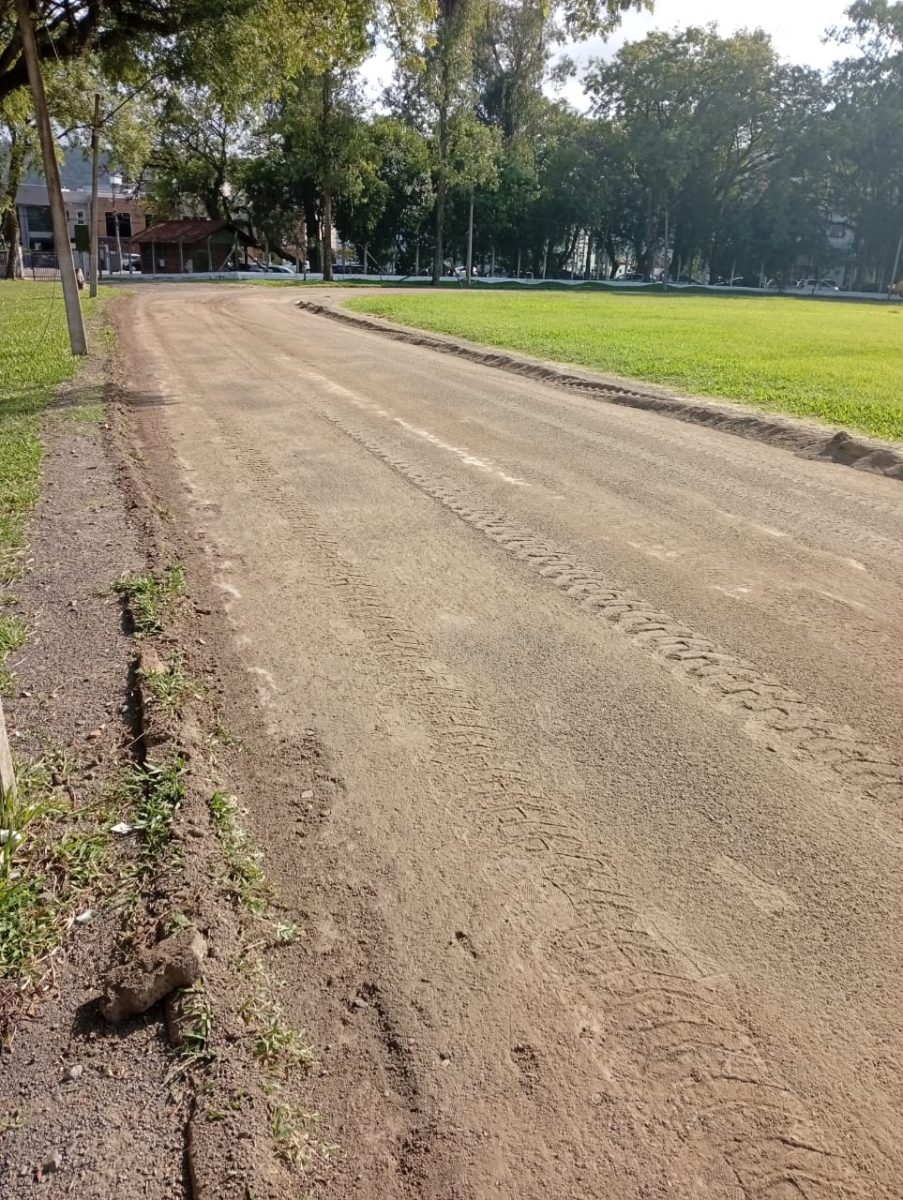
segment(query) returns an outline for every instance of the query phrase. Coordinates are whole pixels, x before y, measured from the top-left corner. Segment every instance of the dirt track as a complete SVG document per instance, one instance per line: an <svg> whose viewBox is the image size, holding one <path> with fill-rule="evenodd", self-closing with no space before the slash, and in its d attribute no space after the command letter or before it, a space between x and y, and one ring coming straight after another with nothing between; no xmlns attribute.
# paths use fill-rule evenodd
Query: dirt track
<svg viewBox="0 0 903 1200"><path fill-rule="evenodd" d="M295 895L307 929L306 956L286 989L322 1051L318 1104L343 1156L319 1194L327 1197L546 1200L819 1200L900 1196L903 1165L900 987L903 716L903 485L642 412L620 408L298 313L292 290L182 287L147 289L126 301L121 318L136 435L168 508L197 552L188 574L207 571L220 590L236 664L236 693L253 680L259 707L243 719L258 794L244 796L286 895ZM293 798L307 824L286 825L274 796L291 794L292 764L281 748L309 744L313 731L331 765L322 796Z"/></svg>

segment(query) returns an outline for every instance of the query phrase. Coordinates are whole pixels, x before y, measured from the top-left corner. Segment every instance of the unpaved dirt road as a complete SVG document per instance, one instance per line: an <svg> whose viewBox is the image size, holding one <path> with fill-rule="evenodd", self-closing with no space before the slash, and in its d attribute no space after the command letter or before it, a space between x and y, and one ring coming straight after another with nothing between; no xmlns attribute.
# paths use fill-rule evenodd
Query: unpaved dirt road
<svg viewBox="0 0 903 1200"><path fill-rule="evenodd" d="M121 311L132 421L168 508L220 592L237 664L257 689L259 709L247 717L261 790L242 799L307 927L303 965L286 990L321 1050L320 1110L343 1153L318 1196L538 1200L828 1200L903 1196L903 1080L901 1072L901 848L903 844L903 484L552 388L299 313L292 290L180 287L142 290ZM292 797L292 761L278 750L315 739L331 765L322 796ZM298 805L299 825L277 821L268 797L278 792Z"/></svg>

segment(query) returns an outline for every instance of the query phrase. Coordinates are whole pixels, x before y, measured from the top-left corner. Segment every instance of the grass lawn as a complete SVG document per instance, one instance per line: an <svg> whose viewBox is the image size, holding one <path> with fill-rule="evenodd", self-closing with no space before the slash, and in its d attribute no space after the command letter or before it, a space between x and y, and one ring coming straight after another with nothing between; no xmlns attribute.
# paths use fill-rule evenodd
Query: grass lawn
<svg viewBox="0 0 903 1200"><path fill-rule="evenodd" d="M736 400L765 409L786 412L857 430L885 439L903 440L903 305L811 301L774 297L489 292L418 294L354 298L345 306L399 322L548 359L658 383L688 393Z"/></svg>
<svg viewBox="0 0 903 1200"><path fill-rule="evenodd" d="M0 690L5 680L4 659L21 642L25 634L18 620L3 614L3 585L9 583L17 571L16 551L23 545L26 519L38 496L42 453L40 416L58 385L76 372L78 362L70 354L64 308L59 284L0 280ZM86 316L96 310L99 300L83 302Z"/></svg>

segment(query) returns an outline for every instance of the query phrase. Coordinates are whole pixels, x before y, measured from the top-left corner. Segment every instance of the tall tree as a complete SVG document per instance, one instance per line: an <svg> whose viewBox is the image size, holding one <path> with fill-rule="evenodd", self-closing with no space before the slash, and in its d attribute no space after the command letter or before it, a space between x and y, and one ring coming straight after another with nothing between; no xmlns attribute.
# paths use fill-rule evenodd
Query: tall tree
<svg viewBox="0 0 903 1200"><path fill-rule="evenodd" d="M8 144L0 150L0 164L5 170L5 179L0 199L0 239L6 247L5 277L10 280L18 275L21 258L21 239L17 205L17 195L27 167L38 160L38 146L30 96L23 88L0 101L0 128Z"/></svg>
<svg viewBox="0 0 903 1200"><path fill-rule="evenodd" d="M115 4L107 0L33 0L32 7L39 55L42 60L61 62L79 58L90 51L123 64L127 59L135 63L151 44L175 43L183 36L204 25L246 15L259 0L116 0ZM0 100L28 83L13 0L0 0Z"/></svg>
<svg viewBox="0 0 903 1200"><path fill-rule="evenodd" d="M381 263L401 252L409 257L409 242L417 242L423 224L432 209L429 148L425 137L416 130L388 116L377 116L360 130L360 149L354 186L345 189L338 199L338 229L344 240L352 242L362 255L368 247L371 255Z"/></svg>
<svg viewBox="0 0 903 1200"><path fill-rule="evenodd" d="M719 254L719 235L731 206L764 186L771 165L789 152L784 134L791 124L786 114L818 100L807 91L808 76L780 62L766 33L742 31L724 39L711 26L675 32L653 32L641 41L623 46L612 62L595 62L585 80L595 114L608 123L622 140L625 173L633 188L622 211L623 231L646 278L651 278L656 259L662 249L666 223L676 256L687 262L697 257L707 264Z"/></svg>
<svg viewBox="0 0 903 1200"><path fill-rule="evenodd" d="M856 228L857 283L880 287L889 282L903 227L903 9L903 3L886 0L860 0L847 10L848 25L834 33L839 43L857 48L858 52L836 64L827 82L833 106L827 120L831 188L837 214L850 221Z"/></svg>

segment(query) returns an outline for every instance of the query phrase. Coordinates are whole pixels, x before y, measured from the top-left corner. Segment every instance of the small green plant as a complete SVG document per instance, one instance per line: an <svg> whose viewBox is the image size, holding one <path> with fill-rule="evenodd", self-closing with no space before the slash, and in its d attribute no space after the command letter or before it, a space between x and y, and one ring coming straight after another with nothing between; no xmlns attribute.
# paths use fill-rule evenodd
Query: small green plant
<svg viewBox="0 0 903 1200"><path fill-rule="evenodd" d="M169 567L161 579L149 573L128 573L114 583L114 589L127 603L131 614L136 637L144 637L161 631L166 612L178 598L184 594L186 583L184 569L179 563Z"/></svg>
<svg viewBox="0 0 903 1200"><path fill-rule="evenodd" d="M210 739L214 746L223 746L241 749L243 745L241 739L232 733L221 717L217 717Z"/></svg>
<svg viewBox="0 0 903 1200"><path fill-rule="evenodd" d="M188 917L182 911L176 911L169 914L164 923L164 929L167 936L171 935L179 931L189 928L191 924Z"/></svg>
<svg viewBox="0 0 903 1200"><path fill-rule="evenodd" d="M294 1065L311 1066L315 1060L314 1050L304 1034L294 1029L287 1024L281 1011L271 1004L271 1011L267 1014L257 1013L265 1018L255 1029L252 1046L254 1055L263 1066L274 1068Z"/></svg>
<svg viewBox="0 0 903 1200"><path fill-rule="evenodd" d="M135 808L135 829L141 833L143 867L148 868L160 860L172 842L175 817L185 797L185 780L188 769L187 760L178 755L161 763L129 768L121 777L118 787L119 794Z"/></svg>
<svg viewBox="0 0 903 1200"><path fill-rule="evenodd" d="M305 1033L291 1026L275 994L273 983L257 951L258 944L246 947L236 966L240 973L248 978L250 989L239 1011L251 1036L251 1049L258 1062L270 1071L277 1073L293 1066L310 1067L316 1062L315 1051Z"/></svg>
<svg viewBox="0 0 903 1200"><path fill-rule="evenodd" d="M8 694L12 684L12 676L5 664L9 655L25 643L27 630L24 624L18 617L0 614L0 694Z"/></svg>
<svg viewBox="0 0 903 1200"><path fill-rule="evenodd" d="M180 711L184 697L193 690L194 684L189 675L185 672L183 660L180 656L175 656L165 666L164 671L142 670L141 677L147 688L170 718L176 716Z"/></svg>
<svg viewBox="0 0 903 1200"><path fill-rule="evenodd" d="M84 886L100 878L106 864L109 847L109 836L105 830L100 829L93 833L80 831L67 833L53 848L52 855L55 862L66 875L71 885Z"/></svg>
<svg viewBox="0 0 903 1200"><path fill-rule="evenodd" d="M222 845L227 866L229 887L234 899L244 908L256 915L265 911L269 900L269 889L261 863L262 854L252 848L249 837L240 820L240 812L234 799L217 790L210 798L210 810L213 824Z"/></svg>
<svg viewBox="0 0 903 1200"><path fill-rule="evenodd" d="M302 927L294 923L285 923L277 922L274 927L275 937L277 945L291 945L298 941L303 935L303 931Z"/></svg>
<svg viewBox="0 0 903 1200"><path fill-rule="evenodd" d="M69 776L73 768L66 756L59 754L17 765L16 801L8 797L0 809L0 942L0 977L14 977L26 984L39 976L46 957L58 946L73 915L101 888L110 848L108 811L102 804L76 805L69 792Z"/></svg>
<svg viewBox="0 0 903 1200"><path fill-rule="evenodd" d="M302 1171L306 1170L318 1159L329 1161L339 1151L337 1146L319 1138L320 1118L318 1113L305 1110L298 1106L281 1101L274 1104L271 1115L271 1132L275 1146L276 1156L285 1163Z"/></svg>
<svg viewBox="0 0 903 1200"><path fill-rule="evenodd" d="M184 992L183 1008L184 1024L182 1035L181 1050L182 1055L193 1062L207 1061L212 1057L210 1047L213 1024L213 1013L209 997L201 981Z"/></svg>

